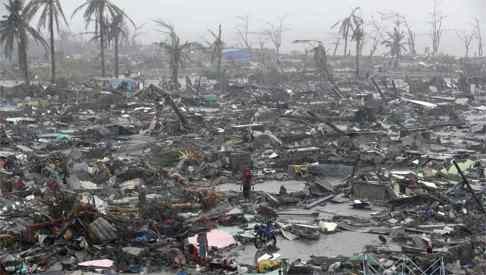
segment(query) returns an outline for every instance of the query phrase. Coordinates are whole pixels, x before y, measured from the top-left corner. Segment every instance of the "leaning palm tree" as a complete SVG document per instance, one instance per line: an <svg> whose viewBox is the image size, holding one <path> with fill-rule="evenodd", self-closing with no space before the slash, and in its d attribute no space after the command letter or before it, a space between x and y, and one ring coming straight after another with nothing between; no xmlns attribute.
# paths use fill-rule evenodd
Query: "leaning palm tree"
<svg viewBox="0 0 486 275"><path fill-rule="evenodd" d="M155 20L154 22L162 28L161 32L167 35L167 40L162 42L157 43L169 56L169 69L171 74L170 79L170 84L173 89L177 90L180 88L180 84L178 80L180 68L184 66L185 62L189 60L189 54L192 48L201 46L197 43L193 42L188 42L182 43L180 38L177 34L173 25L167 23L162 20Z"/></svg>
<svg viewBox="0 0 486 275"><path fill-rule="evenodd" d="M39 43L47 49L47 43L38 31L30 25L28 13L26 11L23 0L8 0L8 2L3 5L6 13L0 21L0 43L4 49L4 53L7 58L11 59L15 50L17 51L18 57L18 64L24 75L25 84L30 85L30 79L28 63L28 48L29 38L30 38Z"/></svg>
<svg viewBox="0 0 486 275"><path fill-rule="evenodd" d="M353 9L350 15L339 21L332 26L331 29L333 29L339 26L338 32L340 36L344 39L344 56L348 56L348 42L352 33L353 28L354 24L353 17L355 17L356 12L360 9L360 7L356 7L358 8Z"/></svg>
<svg viewBox="0 0 486 275"><path fill-rule="evenodd" d="M387 49L388 47L388 53L393 59L394 57L394 68L398 68L399 61L404 52L406 52L407 41L406 40L406 36L405 32L401 31L398 24L398 26L395 26L393 32L387 32L386 37L387 35L387 39L385 39L382 43Z"/></svg>
<svg viewBox="0 0 486 275"><path fill-rule="evenodd" d="M75 10L72 16L76 15L79 12L84 9L83 18L85 22L85 27L87 28L94 23L94 31L95 35L99 41L100 45L100 49L101 71L103 78L106 74L105 61L105 49L107 45L107 41L109 32L109 24L116 16L120 15L126 18L129 18L123 10L109 0L85 0L85 2L77 8Z"/></svg>
<svg viewBox="0 0 486 275"><path fill-rule="evenodd" d="M26 8L29 18L41 11L38 23L38 29L48 29L50 37L50 46L51 68L51 82L55 84L56 78L56 70L55 47L55 27L58 34L60 31L60 20L68 27L68 23L61 5L60 0L32 0L27 4Z"/></svg>

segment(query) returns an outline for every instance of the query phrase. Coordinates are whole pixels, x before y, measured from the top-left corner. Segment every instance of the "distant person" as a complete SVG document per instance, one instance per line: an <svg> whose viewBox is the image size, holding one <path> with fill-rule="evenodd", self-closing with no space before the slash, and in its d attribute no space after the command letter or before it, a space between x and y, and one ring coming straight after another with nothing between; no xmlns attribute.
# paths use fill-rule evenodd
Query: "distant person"
<svg viewBox="0 0 486 275"><path fill-rule="evenodd" d="M199 255L202 261L205 261L208 255L209 246L208 243L207 233L205 230L197 235L197 241L199 249Z"/></svg>
<svg viewBox="0 0 486 275"><path fill-rule="evenodd" d="M245 168L245 170L243 172L242 181L243 195L245 199L245 200L249 200L251 191L252 181L253 176L251 171L250 168Z"/></svg>
<svg viewBox="0 0 486 275"><path fill-rule="evenodd" d="M186 247L186 254L190 261L195 263L199 263L200 261L199 255L197 247L193 244L188 244Z"/></svg>

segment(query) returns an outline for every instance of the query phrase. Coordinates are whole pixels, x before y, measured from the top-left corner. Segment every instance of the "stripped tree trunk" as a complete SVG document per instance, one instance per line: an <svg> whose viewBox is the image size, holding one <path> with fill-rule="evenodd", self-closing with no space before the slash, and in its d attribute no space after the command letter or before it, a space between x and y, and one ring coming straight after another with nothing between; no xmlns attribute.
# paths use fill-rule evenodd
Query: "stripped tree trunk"
<svg viewBox="0 0 486 275"><path fill-rule="evenodd" d="M50 41L50 45L51 65L51 82L53 85L56 81L56 66L55 51L55 47L54 26L54 5L53 0L50 0L49 9L49 23Z"/></svg>
<svg viewBox="0 0 486 275"><path fill-rule="evenodd" d="M114 45L114 61L115 73L115 77L118 78L119 76L119 34L116 34L114 40L115 38Z"/></svg>
<svg viewBox="0 0 486 275"><path fill-rule="evenodd" d="M105 65L105 26L103 16L100 11L100 13L98 16L99 23L100 41L100 51L101 67L101 71L102 77L105 77L106 76Z"/></svg>

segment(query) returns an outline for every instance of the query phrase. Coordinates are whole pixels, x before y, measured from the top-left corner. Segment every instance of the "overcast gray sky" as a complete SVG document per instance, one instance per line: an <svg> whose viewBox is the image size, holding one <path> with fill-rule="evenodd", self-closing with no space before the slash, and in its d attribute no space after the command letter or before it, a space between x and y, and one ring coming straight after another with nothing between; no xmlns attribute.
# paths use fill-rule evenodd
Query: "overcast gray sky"
<svg viewBox="0 0 486 275"><path fill-rule="evenodd" d="M127 11L137 24L147 24L144 30L145 34L143 38L145 42L153 42L161 36L155 31L156 27L152 23L153 19L161 18L174 24L184 40L203 40L207 35L208 28L215 29L219 23L223 24L223 29L226 42L230 44L236 43L236 37L234 29L237 22L236 16L250 15L250 27L253 32L261 31L264 27L266 22L276 22L277 18L286 15L286 24L289 29L284 38L284 49L291 49L290 41L296 39L319 39L331 43L330 26L349 12L353 7L360 6L363 10L363 14L368 18L378 11L395 11L405 15L416 30L418 43L418 51L422 53L430 38L429 14L433 5L433 0L285 0L136 0L111 0ZM457 37L457 30L463 32L472 28L472 21L475 16L483 20L483 30L486 36L486 0L442 0L441 9L447 17L446 26L449 32L445 35L443 51L455 54L462 54L464 50L462 45ZM85 0L61 0L69 16L76 7ZM72 23L71 29L76 32L82 31L79 15Z"/></svg>

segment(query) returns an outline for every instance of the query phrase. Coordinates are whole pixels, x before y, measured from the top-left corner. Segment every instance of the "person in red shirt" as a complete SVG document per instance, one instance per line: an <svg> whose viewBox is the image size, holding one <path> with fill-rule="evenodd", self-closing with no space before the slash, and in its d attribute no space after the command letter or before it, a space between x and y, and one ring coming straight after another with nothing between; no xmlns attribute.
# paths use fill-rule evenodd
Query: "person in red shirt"
<svg viewBox="0 0 486 275"><path fill-rule="evenodd" d="M199 263L200 262L199 255L197 247L193 244L188 244L186 247L186 254L191 261L197 263Z"/></svg>
<svg viewBox="0 0 486 275"><path fill-rule="evenodd" d="M243 180L242 186L243 188L243 195L246 200L248 200L250 199L250 195L252 183L252 180L253 176L251 171L250 168L245 168L243 172L242 180Z"/></svg>

